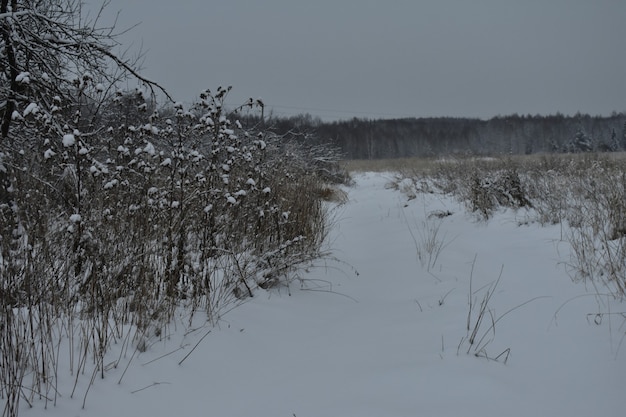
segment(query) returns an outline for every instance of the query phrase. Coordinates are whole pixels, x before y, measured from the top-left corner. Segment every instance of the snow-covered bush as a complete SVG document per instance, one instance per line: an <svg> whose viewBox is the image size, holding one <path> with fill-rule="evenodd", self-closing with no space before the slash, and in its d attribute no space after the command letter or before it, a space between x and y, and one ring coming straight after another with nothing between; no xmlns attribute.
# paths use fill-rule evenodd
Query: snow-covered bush
<svg viewBox="0 0 626 417"><path fill-rule="evenodd" d="M108 42L114 41L111 28L99 30L95 22L79 27L79 3L62 0L55 2L40 2L37 11L31 2L11 2L18 10L9 10L3 1L3 23L11 20L11 44L3 36L0 55L12 61L0 71L0 101L4 101L0 146L0 387L0 397L7 401L2 415L17 416L19 402L55 396L61 342L70 349L69 371L82 374L91 362L102 378L107 367L104 359L111 343L130 340L145 348L145 339L162 336L177 309L184 308L190 318L202 310L212 322L241 298L253 296L255 288L279 284L297 266L320 256L320 246L326 232L326 214L321 197L336 157L326 149L302 146L262 129L245 129L237 119L238 112L263 107L261 100L250 100L238 109L227 111L224 102L230 88L203 91L197 103L189 108L177 103L159 110L152 91L161 87L141 77L129 61L112 53ZM133 77L140 86L130 91L118 90L119 83Z"/></svg>
<svg viewBox="0 0 626 417"><path fill-rule="evenodd" d="M326 212L320 196L326 185L310 152L322 153L262 130L245 130L237 120L237 110L226 112L224 101L229 89L219 88L214 92L206 90L190 109L178 104L162 110L128 115L128 108L146 109L146 100L134 91L121 93L102 106L104 125L96 125L88 132L82 132L80 106L70 121L62 111L55 115L55 124L65 126L61 135L48 132L3 146L1 168L7 183L0 208L0 296L3 308L0 317L3 336L0 348L5 353L3 368L11 371L2 373L3 395L17 402L24 393L9 387L25 385L26 369L37 377L28 382L27 399L54 389L53 381L43 377L58 371L53 346L66 336L77 353L69 366L82 369L92 356L98 373L104 376L106 351L112 342L128 336L145 348L145 339L162 335L177 309L184 308L191 317L202 310L210 321L218 321L222 312L243 297L253 296L256 287L269 288L286 280L297 265L320 257L320 246L326 234ZM58 327L69 329L70 336L54 331ZM243 105L253 109L260 104L252 100ZM74 329L79 318L81 331Z"/></svg>
<svg viewBox="0 0 626 417"><path fill-rule="evenodd" d="M526 195L525 187L522 184L518 172L513 167L500 170L492 171L482 171L478 169L473 170L469 178L469 183L466 187L467 191L467 200L470 207L471 211L480 213L484 218L488 218L491 214L493 210L499 207L505 207L518 208L532 206Z"/></svg>
<svg viewBox="0 0 626 417"><path fill-rule="evenodd" d="M119 361L105 363L106 353L114 342L144 350L148 339L163 336L176 311L183 309L190 321L200 310L212 322L241 298L253 296L255 288L281 284L298 265L318 257L328 224L321 198L327 191L326 183L335 173L336 154L325 148L305 146L257 127L244 128L237 115L245 110L255 113L264 103L251 99L235 110L226 110L225 100L230 88L203 91L197 103L188 108L177 102L159 110L154 94L158 89L171 100L165 89L138 74L135 60L113 53L117 40L114 28L101 23L81 14L81 2L62 0L32 2L19 0L0 4L1 26L0 67L0 181L0 398L6 400L2 415L17 416L20 401L29 403L38 398L53 400L59 394L56 378L60 371L59 346L68 347L69 371L78 376L87 373L104 377L105 370ZM127 91L118 88L134 80L138 87Z"/></svg>

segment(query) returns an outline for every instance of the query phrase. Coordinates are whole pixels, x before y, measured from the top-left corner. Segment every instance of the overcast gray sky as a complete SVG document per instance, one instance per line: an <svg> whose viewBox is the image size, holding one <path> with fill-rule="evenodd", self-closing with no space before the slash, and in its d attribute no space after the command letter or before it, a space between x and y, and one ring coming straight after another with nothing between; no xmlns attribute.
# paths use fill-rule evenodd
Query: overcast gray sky
<svg viewBox="0 0 626 417"><path fill-rule="evenodd" d="M510 114L586 113L608 115L613 111L626 111L626 0L204 0L110 0L109 12L121 11L119 27L140 23L124 40L146 50L143 74L160 82L180 101L192 102L201 89L232 85L231 104L237 104L249 97L260 98L280 116L306 112L328 119L359 117L368 118L451 116L489 117Z"/></svg>

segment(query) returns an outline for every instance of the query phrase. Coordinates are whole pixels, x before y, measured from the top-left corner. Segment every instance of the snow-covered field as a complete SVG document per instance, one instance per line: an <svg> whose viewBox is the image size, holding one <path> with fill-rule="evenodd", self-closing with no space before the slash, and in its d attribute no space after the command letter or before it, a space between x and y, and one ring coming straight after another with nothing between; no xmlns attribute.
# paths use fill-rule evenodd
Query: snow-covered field
<svg viewBox="0 0 626 417"><path fill-rule="evenodd" d="M260 416L264 417L501 416L623 416L626 412L626 343L622 343L626 330L624 305L593 293L593 287L573 283L567 273L569 250L561 226L524 225L525 213L509 211L498 213L488 223L477 221L454 200L437 195L420 195L409 201L406 195L387 187L389 174L358 174L355 187L348 189L350 201L335 210L337 222L328 243L338 261L331 259L319 261L288 288L256 291L255 297L226 314L216 327L199 326L192 331L181 321L171 324L169 340L153 339L147 351L128 355L89 389L84 410L82 406L90 375L82 376L72 399L68 398L74 382L72 377L60 374L60 400L44 412L42 401L20 411L22 416ZM480 303L491 293L479 323ZM450 210L452 214L441 219L429 214ZM114 360L120 349L111 349L110 358ZM476 327L473 346L468 342Z"/></svg>

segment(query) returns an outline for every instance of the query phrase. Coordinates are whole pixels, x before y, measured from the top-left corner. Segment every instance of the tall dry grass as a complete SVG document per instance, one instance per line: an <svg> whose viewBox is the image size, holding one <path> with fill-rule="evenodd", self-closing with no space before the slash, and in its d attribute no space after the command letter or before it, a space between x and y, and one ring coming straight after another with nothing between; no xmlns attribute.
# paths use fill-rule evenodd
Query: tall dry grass
<svg viewBox="0 0 626 417"><path fill-rule="evenodd" d="M325 255L320 247L328 231L328 210L321 197L328 194L330 172L341 178L341 170L336 168L336 157L330 149L312 148L262 130L244 130L233 116L224 112L225 89L214 95L206 92L198 107L186 110L179 104L167 116L139 115L136 124L112 117L112 125L88 135L69 130L66 137L42 140L38 137L0 144L0 179L7 182L0 189L0 396L4 401L3 416L17 416L21 404L55 404L59 395L82 396L84 402L96 378L104 378L108 369L119 366L121 357L132 357L155 341L168 337L170 323L182 314L189 325L199 316L210 323L218 322L224 313L260 288L268 288L290 279L299 266ZM68 374L75 380L72 393L59 392L59 377ZM120 359L108 356L113 345L122 346Z"/></svg>
<svg viewBox="0 0 626 417"><path fill-rule="evenodd" d="M397 176L399 182L406 178L410 178L417 193L426 190L452 194L466 205L467 209L486 221L494 212L503 208L524 209L529 220L544 224L564 224L566 231L564 237L572 247L572 254L568 264L572 279L590 284L598 293L603 288L618 298L626 298L626 153L597 154L593 153L578 154L553 154L483 158L450 158L437 161L409 160L400 161L392 167L399 172Z"/></svg>

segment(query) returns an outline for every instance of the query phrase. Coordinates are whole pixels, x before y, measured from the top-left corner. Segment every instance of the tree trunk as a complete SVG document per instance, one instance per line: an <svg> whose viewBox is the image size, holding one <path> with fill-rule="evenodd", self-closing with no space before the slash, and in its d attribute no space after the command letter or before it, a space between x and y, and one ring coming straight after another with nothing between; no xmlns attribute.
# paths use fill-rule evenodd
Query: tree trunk
<svg viewBox="0 0 626 417"><path fill-rule="evenodd" d="M18 85L16 79L19 73L18 72L15 52L11 38L11 26L9 17L2 22L1 33L5 46L11 81L10 84L10 92L7 98L0 128L0 133L3 138L9 137L8 136L10 125L12 119L12 115L15 109L15 102ZM8 12L8 0L2 0L0 4L0 13L4 14ZM14 13L17 8L17 0L11 0L11 9Z"/></svg>

